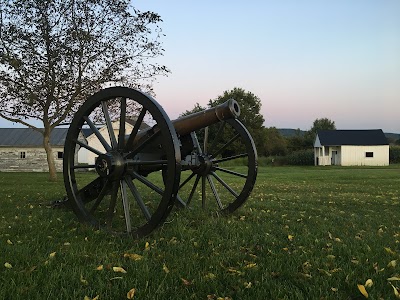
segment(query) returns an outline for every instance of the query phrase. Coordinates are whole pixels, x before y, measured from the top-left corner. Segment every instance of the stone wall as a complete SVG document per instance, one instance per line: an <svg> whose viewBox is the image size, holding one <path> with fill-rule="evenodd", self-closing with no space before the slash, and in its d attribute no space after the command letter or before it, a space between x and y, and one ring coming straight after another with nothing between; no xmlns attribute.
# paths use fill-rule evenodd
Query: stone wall
<svg viewBox="0 0 400 300"><path fill-rule="evenodd" d="M17 148L5 147L0 147L0 172L48 172L48 166L47 162L46 153L44 149L39 147L35 148L21 147ZM57 171L60 172L62 171L62 165L63 161L62 159L63 147L53 147L53 153L55 161Z"/></svg>

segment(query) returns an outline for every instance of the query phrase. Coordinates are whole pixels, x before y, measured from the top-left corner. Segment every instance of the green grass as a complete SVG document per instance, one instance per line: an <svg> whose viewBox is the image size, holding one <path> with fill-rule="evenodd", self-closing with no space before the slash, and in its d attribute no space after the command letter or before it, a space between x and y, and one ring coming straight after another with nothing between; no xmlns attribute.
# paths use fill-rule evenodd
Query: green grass
<svg viewBox="0 0 400 300"><path fill-rule="evenodd" d="M372 278L374 285L367 290L371 299L395 299L394 292L387 279L400 276L400 166L385 168L295 167L274 167L260 168L257 182L251 197L242 208L230 216L220 217L211 211L198 209L174 210L165 224L148 237L136 240L108 235L78 223L73 213L67 210L48 208L48 203L64 196L63 182L49 183L45 174L0 173L0 299L82 299L99 295L99 299L126 299L127 291L136 288L135 299L244 299L364 299L357 286ZM139 254L141 259L134 261L123 254ZM113 266L123 267L128 273L115 273ZM394 286L400 287L400 281L391 281ZM12 268L6 268L5 263L11 264ZM103 264L103 270L95 269Z"/></svg>

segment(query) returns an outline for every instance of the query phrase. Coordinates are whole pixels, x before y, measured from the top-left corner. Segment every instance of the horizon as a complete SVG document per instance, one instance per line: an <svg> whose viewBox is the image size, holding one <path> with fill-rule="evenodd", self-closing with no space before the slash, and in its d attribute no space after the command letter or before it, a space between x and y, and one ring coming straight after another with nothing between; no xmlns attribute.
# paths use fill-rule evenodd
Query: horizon
<svg viewBox="0 0 400 300"><path fill-rule="evenodd" d="M154 87L157 99L172 120L177 118L181 112L192 109L197 102L203 106L228 90L238 87L257 95L262 103L261 113L265 119L264 127L270 127L309 130L316 118L327 118L333 121L338 129L381 129L387 133L400 133L400 123L398 119L400 104L400 1L393 0L375 1L347 1L341 0L329 3L307 0L300 3L293 0L282 2L253 0L246 3L240 1L218 2L207 1L188 3L175 0L166 2L154 0L136 0L133 7L143 11L150 10L159 14L164 21L160 25L165 36L162 40L166 55L157 58L157 62L168 67L173 72L167 77L158 77ZM0 127L25 127L21 125L16 126L0 118Z"/></svg>

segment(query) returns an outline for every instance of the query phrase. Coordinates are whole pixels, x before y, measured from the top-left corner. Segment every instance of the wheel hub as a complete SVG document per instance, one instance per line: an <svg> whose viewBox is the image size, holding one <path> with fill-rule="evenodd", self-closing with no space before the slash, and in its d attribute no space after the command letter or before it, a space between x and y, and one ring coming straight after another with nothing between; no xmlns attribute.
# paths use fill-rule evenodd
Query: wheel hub
<svg viewBox="0 0 400 300"><path fill-rule="evenodd" d="M95 163L95 168L97 173L102 177L108 178L112 180L116 180L121 178L125 170L125 161L121 154L117 152L108 152L110 153L103 154L97 157Z"/></svg>
<svg viewBox="0 0 400 300"><path fill-rule="evenodd" d="M209 174L212 169L213 165L213 163L208 155L202 154L200 155L198 155L199 167L193 170L194 173L202 175L206 175Z"/></svg>

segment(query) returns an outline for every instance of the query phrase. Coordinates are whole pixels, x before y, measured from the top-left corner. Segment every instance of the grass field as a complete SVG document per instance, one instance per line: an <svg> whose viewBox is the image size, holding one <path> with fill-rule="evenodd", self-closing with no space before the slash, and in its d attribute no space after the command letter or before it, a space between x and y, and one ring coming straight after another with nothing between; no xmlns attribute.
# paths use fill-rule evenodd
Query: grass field
<svg viewBox="0 0 400 300"><path fill-rule="evenodd" d="M164 225L147 238L136 240L108 235L78 223L73 213L64 209L49 208L46 204L64 196L63 183L47 183L47 174L0 173L0 299L127 299L127 292L135 288L134 299L365 299L361 292L364 287L370 299L396 299L396 287L400 289L400 165L385 168L295 167L278 167L260 168L257 182L251 197L241 209L227 217L220 217L212 211L204 211L196 206L190 210L174 210Z"/></svg>

